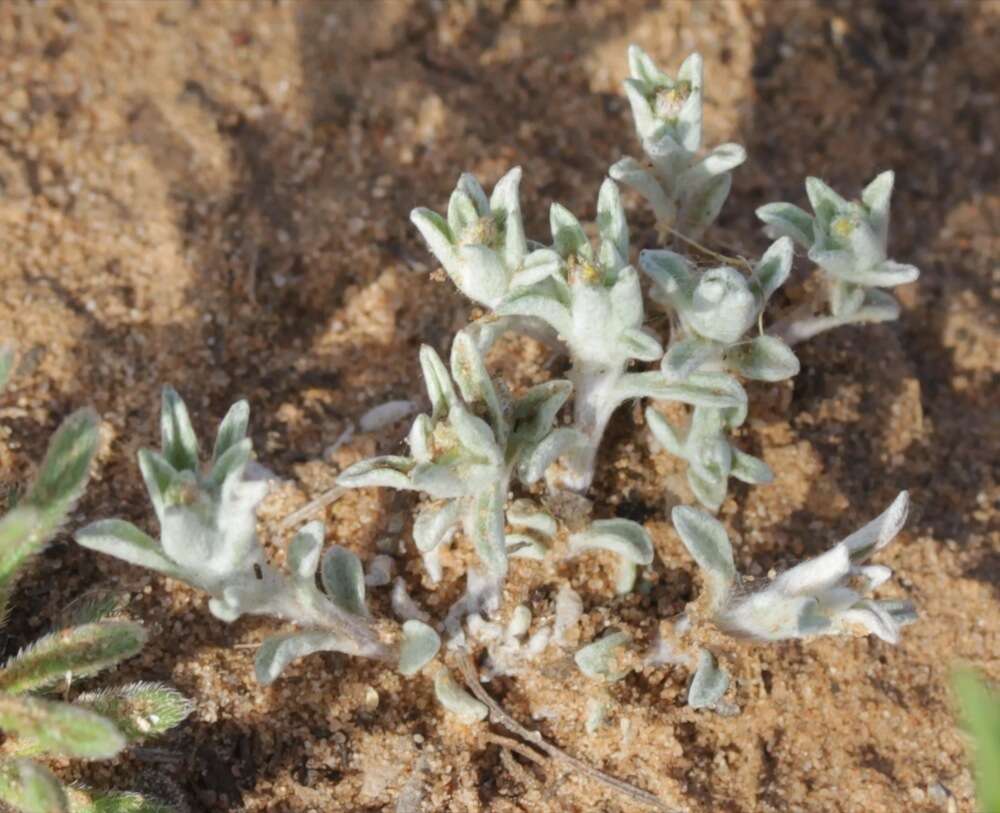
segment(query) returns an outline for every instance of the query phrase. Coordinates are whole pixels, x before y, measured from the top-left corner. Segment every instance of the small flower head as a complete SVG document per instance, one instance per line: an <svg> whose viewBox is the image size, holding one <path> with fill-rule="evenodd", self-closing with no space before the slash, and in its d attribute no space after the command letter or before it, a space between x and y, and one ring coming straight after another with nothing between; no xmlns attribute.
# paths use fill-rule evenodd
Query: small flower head
<svg viewBox="0 0 1000 813"><path fill-rule="evenodd" d="M702 117L702 58L698 53L691 54L681 65L675 78L660 70L650 57L638 45L629 47L630 78L625 81L624 86L630 102L637 129L642 140L663 149L668 140L690 152L696 151L700 145Z"/></svg>
<svg viewBox="0 0 1000 813"><path fill-rule="evenodd" d="M823 269L835 284L832 301L834 316L851 316L863 307L880 309L885 312L883 318L895 318L894 301L885 293L865 291L872 288L888 288L914 281L920 276L918 268L889 259L887 249L890 201L894 183L894 172L888 171L880 174L863 190L860 200L847 201L818 178L807 178L806 190L814 215L788 203L769 204L757 210L758 217L767 224L766 230L772 236L784 235L789 237L808 250L809 258ZM883 319L872 318L865 321L879 321Z"/></svg>
<svg viewBox="0 0 1000 813"><path fill-rule="evenodd" d="M597 224L600 239L596 251L578 219L562 205L551 206L550 221L553 242L552 250L561 261L558 272L530 287L515 292L497 307L497 314L537 318L547 323L568 346L571 356L594 364L618 366L633 358L646 361L657 360L662 354L661 344L643 328L644 314L642 295L637 273L628 263L629 239L624 210L616 183L607 178L598 193Z"/></svg>
<svg viewBox="0 0 1000 813"><path fill-rule="evenodd" d="M729 193L732 180L731 171L746 159L745 149L735 144L722 144L700 159L698 155L701 145L703 108L702 60L699 54L692 54L682 64L675 78L660 70L648 55L636 46L629 48L630 77L624 84L641 144L648 160L640 162L632 158L624 158L612 166L609 173L613 179L632 187L647 200L655 215L659 226L677 230L689 237L696 238L715 220Z"/></svg>
<svg viewBox="0 0 1000 813"><path fill-rule="evenodd" d="M421 233L433 253L457 287L469 298L487 307L494 307L512 288L523 287L554 272L557 262L550 252L529 252L524 232L519 199L520 167L515 167L500 179L489 198L475 177L468 173L461 175L449 201L446 219L426 208L415 208L411 214L411 219Z"/></svg>

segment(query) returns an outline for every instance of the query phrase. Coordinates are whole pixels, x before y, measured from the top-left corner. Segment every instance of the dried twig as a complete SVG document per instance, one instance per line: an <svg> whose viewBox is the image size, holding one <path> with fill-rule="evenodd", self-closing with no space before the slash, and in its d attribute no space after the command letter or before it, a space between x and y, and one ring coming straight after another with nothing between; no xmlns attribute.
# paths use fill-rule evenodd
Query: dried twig
<svg viewBox="0 0 1000 813"><path fill-rule="evenodd" d="M728 256L714 251L695 240L678 231L666 224L661 224L659 228L677 238L706 255L726 263L740 265L744 267L751 273L753 273L753 268L750 262L742 257Z"/></svg>
<svg viewBox="0 0 1000 813"><path fill-rule="evenodd" d="M491 733L486 734L486 740L509 750L514 751L534 762L540 766L545 767L545 761L543 756L533 749L518 741L504 736Z"/></svg>
<svg viewBox="0 0 1000 813"><path fill-rule="evenodd" d="M656 796L608 774L593 766L571 755L545 740L539 732L528 729L520 724L497 704L481 686L478 674L470 655L466 652L460 652L458 656L458 665L469 689L478 699L490 709L492 719L518 736L539 748L553 758L563 762L580 772L638 802L647 805L665 813L679 813L679 811L668 807Z"/></svg>
<svg viewBox="0 0 1000 813"><path fill-rule="evenodd" d="M278 526L281 531L286 531L303 520L308 518L318 511L337 501L348 489L336 485L322 494L283 519Z"/></svg>

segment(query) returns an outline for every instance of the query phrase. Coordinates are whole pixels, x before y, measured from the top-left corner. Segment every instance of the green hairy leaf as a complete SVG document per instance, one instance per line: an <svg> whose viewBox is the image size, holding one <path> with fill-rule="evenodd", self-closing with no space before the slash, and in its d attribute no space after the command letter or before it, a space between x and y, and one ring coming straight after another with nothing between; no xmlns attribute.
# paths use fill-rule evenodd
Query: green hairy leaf
<svg viewBox="0 0 1000 813"><path fill-rule="evenodd" d="M162 733L181 723L190 713L193 707L192 702L175 690L159 683L138 682L123 686L81 694L74 700L74 705L89 709L113 722L129 742L138 742Z"/></svg>
<svg viewBox="0 0 1000 813"><path fill-rule="evenodd" d="M82 409L74 413L64 421L51 440L35 481L17 507L0 520L0 614L5 610L19 570L29 558L40 551L82 493L98 443L98 418L94 410Z"/></svg>
<svg viewBox="0 0 1000 813"><path fill-rule="evenodd" d="M974 761L977 793L980 810L984 813L1000 813L1000 692L991 689L970 669L959 669L953 675L953 685L958 699L960 718L963 726L971 737L971 749Z"/></svg>
<svg viewBox="0 0 1000 813"><path fill-rule="evenodd" d="M11 807L23 813L69 813L70 809L65 789L53 773L41 765L28 759L12 759L0 763L0 799Z"/></svg>
<svg viewBox="0 0 1000 813"><path fill-rule="evenodd" d="M98 443L98 417L92 409L81 409L71 415L63 422L50 441L49 446L34 483L22 501L22 505L34 507L45 518L47 532L60 523L82 493Z"/></svg>
<svg viewBox="0 0 1000 813"><path fill-rule="evenodd" d="M131 792L94 793L72 788L69 791L71 813L176 813L176 809L159 801Z"/></svg>
<svg viewBox="0 0 1000 813"><path fill-rule="evenodd" d="M148 637L140 624L124 621L102 621L61 630L47 635L24 649L8 661L0 672L0 690L15 694L49 688L70 675L81 678L94 674L138 653Z"/></svg>
<svg viewBox="0 0 1000 813"><path fill-rule="evenodd" d="M65 703L38 699L26 696L0 695L0 728L9 733L29 740L41 750L51 754L90 759L107 759L116 755L126 744L125 737L111 721L94 712Z"/></svg>

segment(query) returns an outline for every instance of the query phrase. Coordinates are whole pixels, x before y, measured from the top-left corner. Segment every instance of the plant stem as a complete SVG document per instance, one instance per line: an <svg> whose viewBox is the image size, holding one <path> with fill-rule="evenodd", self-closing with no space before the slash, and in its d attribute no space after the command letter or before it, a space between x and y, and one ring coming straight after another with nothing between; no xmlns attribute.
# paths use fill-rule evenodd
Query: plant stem
<svg viewBox="0 0 1000 813"><path fill-rule="evenodd" d="M268 568L261 583L268 586L256 593L261 599L245 612L249 614L276 617L304 628L329 630L333 634L350 642L353 646L357 655L389 663L395 662L398 656L391 647L381 641L377 631L369 619L345 612L312 585L302 586Z"/></svg>
<svg viewBox="0 0 1000 813"><path fill-rule="evenodd" d="M590 486L594 476L597 452L609 419L620 402L615 390L624 372L624 365L609 365L577 360L568 375L574 386L574 426L585 438L585 444L567 456L568 470L560 475L558 483L566 489L580 493L585 492Z"/></svg>

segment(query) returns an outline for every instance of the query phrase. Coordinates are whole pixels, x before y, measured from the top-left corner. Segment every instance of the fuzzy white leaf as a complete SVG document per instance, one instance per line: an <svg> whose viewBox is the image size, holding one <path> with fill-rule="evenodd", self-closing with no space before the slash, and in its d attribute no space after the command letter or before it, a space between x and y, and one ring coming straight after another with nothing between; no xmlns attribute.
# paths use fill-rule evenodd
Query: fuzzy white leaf
<svg viewBox="0 0 1000 813"><path fill-rule="evenodd" d="M438 507L429 506L423 508L418 515L413 527L413 533L414 541L418 550L424 553L431 551L447 540L453 532L461 517L461 503L456 500L451 500Z"/></svg>
<svg viewBox="0 0 1000 813"><path fill-rule="evenodd" d="M640 81L626 79L623 84L631 109L637 133L639 134L640 138L644 138L651 134L658 126L651 105L645 94L643 85Z"/></svg>
<svg viewBox="0 0 1000 813"><path fill-rule="evenodd" d="M446 710L456 715L464 724L472 724L485 719L489 712L487 707L473 697L458 684L447 670L442 669L436 674L434 682L435 694L438 700Z"/></svg>
<svg viewBox="0 0 1000 813"><path fill-rule="evenodd" d="M678 457L684 457L685 453L682 439L674 428L669 423L666 418L652 407L648 407L645 412L646 421L655 439L671 454Z"/></svg>
<svg viewBox="0 0 1000 813"><path fill-rule="evenodd" d="M903 490L883 513L843 540L841 544L848 550L851 561L856 564L862 563L874 553L882 549L894 539L905 525L909 508L909 493Z"/></svg>
<svg viewBox="0 0 1000 813"><path fill-rule="evenodd" d="M504 535L504 505L506 494L501 494L498 486L477 495L464 514L463 519L465 532L472 542L479 557L492 577L499 580L505 576L507 569L507 556Z"/></svg>
<svg viewBox="0 0 1000 813"><path fill-rule="evenodd" d="M550 208L550 227L555 251L563 258L577 255L588 260L593 260L593 250L587 237L577 218L570 211L560 204L554 202Z"/></svg>
<svg viewBox="0 0 1000 813"><path fill-rule="evenodd" d="M724 527L715 519L703 511L685 506L678 506L673 509L672 518L673 524L688 551L705 573L706 580L713 597L713 604L719 606L728 596L736 577L736 573L731 544Z"/></svg>
<svg viewBox="0 0 1000 813"><path fill-rule="evenodd" d="M767 225L766 231L772 238L789 237L803 248L807 249L811 248L815 240L814 235L814 224L813 217L800 208L790 203L782 202L776 202L759 207L756 211L756 216Z"/></svg>
<svg viewBox="0 0 1000 813"><path fill-rule="evenodd" d="M540 561L544 560L548 551L544 544L530 535L518 533L509 533L504 536L508 557L515 558L522 558Z"/></svg>
<svg viewBox="0 0 1000 813"><path fill-rule="evenodd" d="M414 461L410 458L395 456L384 456L361 461L345 469L338 477L336 481L338 485L347 488L386 487L405 490L414 488L409 476L414 467Z"/></svg>
<svg viewBox="0 0 1000 813"><path fill-rule="evenodd" d="M513 294L495 307L495 313L500 316L512 316L533 317L541 320L551 326L560 337L564 339L573 333L573 320L568 309L552 297L530 293Z"/></svg>
<svg viewBox="0 0 1000 813"><path fill-rule="evenodd" d="M628 672L617 669L617 651L625 647L630 643L631 637L625 632L618 631L609 633L598 640L578 650L573 659L582 673L591 679L612 682L622 679Z"/></svg>
<svg viewBox="0 0 1000 813"><path fill-rule="evenodd" d="M177 577L179 571L176 565L167 556L158 542L130 523L122 520L109 519L95 522L76 532L75 538L77 542L87 548L119 558L129 563L171 576Z"/></svg>
<svg viewBox="0 0 1000 813"><path fill-rule="evenodd" d="M679 341L671 345L663 359L661 369L665 376L672 382L682 382L703 366L717 359L721 353L721 348L715 343L699 336Z"/></svg>
<svg viewBox="0 0 1000 813"><path fill-rule="evenodd" d="M549 466L559 458L582 446L585 442L583 435L578 431L569 427L561 427L554 430L540 442L526 450L517 467L519 480L528 485L535 483L544 475Z"/></svg>
<svg viewBox="0 0 1000 813"><path fill-rule="evenodd" d="M760 261L756 264L753 277L759 288L762 299L765 303L773 294L787 279L790 273L794 255L793 245L789 237L780 237L765 252Z"/></svg>
<svg viewBox="0 0 1000 813"><path fill-rule="evenodd" d="M351 651L338 638L326 631L306 631L273 636L264 640L258 649L255 658L255 672L257 681L265 686L273 683L293 660L321 651Z"/></svg>
<svg viewBox="0 0 1000 813"><path fill-rule="evenodd" d="M288 569L299 579L311 582L315 576L319 562L325 537L325 529L322 521L313 521L302 527L292 540L289 546L287 556Z"/></svg>
<svg viewBox="0 0 1000 813"><path fill-rule="evenodd" d="M803 562L782 574L773 582L773 587L786 595L795 596L806 596L819 593L834 586L846 577L850 569L849 551L845 544L840 544L817 557Z"/></svg>
<svg viewBox="0 0 1000 813"><path fill-rule="evenodd" d="M354 615L367 616L368 612L365 603L365 589L363 568L358 555L336 544L323 556L321 570L321 579L324 589L333 603L345 611Z"/></svg>
<svg viewBox="0 0 1000 813"><path fill-rule="evenodd" d="M624 210L617 185L609 178L604 180L599 191L597 211L597 224L599 233L602 239L612 244L620 257L627 261L629 249L629 233Z"/></svg>
<svg viewBox="0 0 1000 813"><path fill-rule="evenodd" d="M521 178L521 167L514 167L505 174L495 186L490 201L490 207L494 214L502 213L504 228L504 244L502 249L504 262L509 270L517 269L524 261L527 248L519 199L519 185Z"/></svg>
<svg viewBox="0 0 1000 813"><path fill-rule="evenodd" d="M894 173L890 170L880 174L866 186L862 193L861 198L868 210L871 223L883 245L887 242L890 214L890 203L894 185Z"/></svg>
<svg viewBox="0 0 1000 813"><path fill-rule="evenodd" d="M800 371L800 364L793 351L782 341L775 337L763 335L731 347L726 351L725 359L728 366L748 379L775 382L794 377Z"/></svg>
<svg viewBox="0 0 1000 813"><path fill-rule="evenodd" d="M417 228L428 245L430 250L453 279L457 270L458 256L454 243L455 239L447 222L438 214L428 209L421 207L412 210L410 216L411 221Z"/></svg>
<svg viewBox="0 0 1000 813"><path fill-rule="evenodd" d="M245 400L240 400L232 405L219 425L212 457L213 462L217 462L231 448L245 439L249 422L249 403Z"/></svg>
<svg viewBox="0 0 1000 813"><path fill-rule="evenodd" d="M526 257L518 270L513 274L510 286L511 290L530 287L558 273L562 263L561 259L557 253L549 249L535 249Z"/></svg>
<svg viewBox="0 0 1000 813"><path fill-rule="evenodd" d="M557 524L554 518L530 500L517 500L507 511L507 519L510 524L516 527L529 529L537 532L547 537L553 537L557 531Z"/></svg>
<svg viewBox="0 0 1000 813"><path fill-rule="evenodd" d="M655 175L634 159L627 157L616 162L609 170L610 178L633 188L645 199L652 209L658 223L671 224L676 218L677 212L675 203L668 195Z"/></svg>
<svg viewBox="0 0 1000 813"><path fill-rule="evenodd" d="M699 654L698 665L688 691L687 702L689 706L696 709L707 708L714 708L722 698L728 687L730 679L727 673L719 667L715 656L706 649L702 649Z"/></svg>
<svg viewBox="0 0 1000 813"><path fill-rule="evenodd" d="M400 649L399 670L406 677L414 675L435 657L441 645L440 637L434 629L419 620L413 619L407 621L402 625L403 639Z"/></svg>
<svg viewBox="0 0 1000 813"><path fill-rule="evenodd" d="M195 471L198 467L198 442L192 426L186 405L173 387L165 386L162 392L161 423L161 442L164 458L178 471Z"/></svg>
<svg viewBox="0 0 1000 813"><path fill-rule="evenodd" d="M754 484L767 484L772 482L774 478L773 472L765 462L753 456L733 448L733 462L730 474L743 482Z"/></svg>

